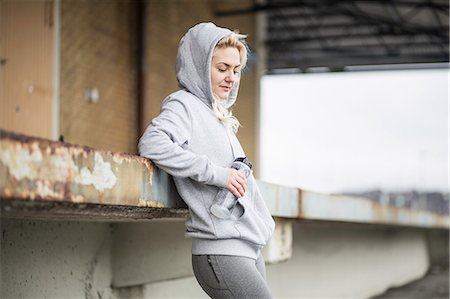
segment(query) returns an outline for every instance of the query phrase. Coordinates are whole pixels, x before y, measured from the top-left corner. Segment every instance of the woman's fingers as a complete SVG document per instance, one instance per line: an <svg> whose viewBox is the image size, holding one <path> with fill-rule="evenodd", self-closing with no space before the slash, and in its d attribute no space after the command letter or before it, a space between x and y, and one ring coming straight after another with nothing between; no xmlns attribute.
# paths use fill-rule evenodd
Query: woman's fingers
<svg viewBox="0 0 450 299"><path fill-rule="evenodd" d="M245 194L245 190L242 184L241 184L237 182L233 185L234 187L237 191L238 194L234 194L239 198L244 196Z"/></svg>
<svg viewBox="0 0 450 299"><path fill-rule="evenodd" d="M236 170L237 176L234 178L236 179L235 183L235 187L242 193L242 197L243 196L246 190L246 177L241 173L237 171Z"/></svg>
<svg viewBox="0 0 450 299"><path fill-rule="evenodd" d="M230 170L228 183L227 185L227 189L231 192L237 197L239 198L244 196L245 195L246 187L246 177L241 173L236 170L231 168Z"/></svg>
<svg viewBox="0 0 450 299"><path fill-rule="evenodd" d="M240 198L241 196L239 191L238 191L232 184L230 188L228 188L229 191L233 193L236 197Z"/></svg>

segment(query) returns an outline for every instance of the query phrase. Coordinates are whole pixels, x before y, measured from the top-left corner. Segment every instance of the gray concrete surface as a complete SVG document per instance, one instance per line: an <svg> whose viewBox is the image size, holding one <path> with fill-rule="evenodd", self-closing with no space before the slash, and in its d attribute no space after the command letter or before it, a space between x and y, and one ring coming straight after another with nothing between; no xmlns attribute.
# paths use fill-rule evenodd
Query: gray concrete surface
<svg viewBox="0 0 450 299"><path fill-rule="evenodd" d="M373 299L449 299L449 270L448 266L441 267L439 266L432 266L424 277L401 287L391 289L379 296L373 297Z"/></svg>
<svg viewBox="0 0 450 299"><path fill-rule="evenodd" d="M183 221L178 220L162 220L140 223L111 224L103 222L50 221L1 219L1 287L0 298L86 298L90 299L159 298L201 298L204 294L191 274L190 265L189 240L184 239ZM292 256L289 260L266 266L269 285L277 299L286 298L315 299L365 299L422 277L428 272L430 260L443 261L438 256L430 259L430 248L448 243L448 235L445 230L435 234L434 238L427 238L428 229L313 221L294 221L293 226ZM386 298L439 299L446 297L421 297L404 296ZM122 288L112 288L111 284L116 278L125 283ZM443 288L435 287L430 288L442 293ZM442 256L445 250L434 251ZM441 243L434 240L445 236Z"/></svg>

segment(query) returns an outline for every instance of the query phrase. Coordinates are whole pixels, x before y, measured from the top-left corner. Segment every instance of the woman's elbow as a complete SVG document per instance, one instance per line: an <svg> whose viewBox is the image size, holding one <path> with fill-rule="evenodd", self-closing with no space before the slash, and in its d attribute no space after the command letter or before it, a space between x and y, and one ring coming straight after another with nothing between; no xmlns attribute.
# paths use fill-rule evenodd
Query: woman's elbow
<svg viewBox="0 0 450 299"><path fill-rule="evenodd" d="M148 142L148 140L141 138L139 141L137 146L138 152L139 155L148 158L150 158L152 151L151 143Z"/></svg>

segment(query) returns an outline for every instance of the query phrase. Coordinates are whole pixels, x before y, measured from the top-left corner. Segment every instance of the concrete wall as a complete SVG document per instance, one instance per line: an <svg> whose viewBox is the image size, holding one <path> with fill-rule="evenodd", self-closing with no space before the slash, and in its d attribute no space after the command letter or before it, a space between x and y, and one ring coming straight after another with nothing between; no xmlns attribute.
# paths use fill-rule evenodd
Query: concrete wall
<svg viewBox="0 0 450 299"><path fill-rule="evenodd" d="M110 287L111 281L111 242L110 225L106 223L72 222L48 221L8 220L2 219L1 260L1 269L2 277L0 298L111 298L112 292Z"/></svg>
<svg viewBox="0 0 450 299"><path fill-rule="evenodd" d="M449 247L449 231L444 229L439 230L433 230L427 231L428 249L431 264L444 267L448 267L449 265L450 252Z"/></svg>
<svg viewBox="0 0 450 299"><path fill-rule="evenodd" d="M429 265L428 261L426 235L424 231L404 228L325 222L295 222L294 227L294 241L292 258L286 262L268 266L268 280L271 288L278 298L367 298L383 291L390 287L404 284L409 281L419 278L425 274Z"/></svg>
<svg viewBox="0 0 450 299"><path fill-rule="evenodd" d="M183 237L184 227L183 220L155 220L137 223L123 223L40 221L2 219L1 257L2 267L1 298L207 298L192 275L190 263L190 241ZM424 275L429 265L429 248L434 248L434 244L427 245L428 234L431 230L343 223L295 221L293 225L293 249L292 258L284 262L267 266L268 282L276 298L366 298L382 292L389 287L400 285ZM434 234L433 239L439 246L448 242L448 234Z"/></svg>
<svg viewBox="0 0 450 299"><path fill-rule="evenodd" d="M157 220L147 223L118 223L113 225L113 263L113 286L118 287L123 287L139 285L151 282L155 282L179 278L181 277L192 276L190 257L191 243L189 239L184 238L185 227L184 226L184 220Z"/></svg>
<svg viewBox="0 0 450 299"><path fill-rule="evenodd" d="M278 264L267 265L267 272L268 282L274 296L278 298L367 298L377 294L384 292L387 288L400 285L423 276L429 267L428 258L426 232L422 230L390 227L324 222L294 222L294 242L292 259ZM182 289L184 293L178 295L183 298L208 298L199 291L195 278L184 277L176 280L151 282L144 285L142 290L144 298L170 298L177 295L170 291L174 289Z"/></svg>

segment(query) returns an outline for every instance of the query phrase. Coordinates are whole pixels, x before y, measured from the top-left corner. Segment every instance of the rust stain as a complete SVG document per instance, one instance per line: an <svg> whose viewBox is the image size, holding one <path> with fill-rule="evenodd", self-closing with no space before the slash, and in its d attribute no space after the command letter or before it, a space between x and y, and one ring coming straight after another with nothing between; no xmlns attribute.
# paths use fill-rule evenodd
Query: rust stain
<svg viewBox="0 0 450 299"><path fill-rule="evenodd" d="M13 192L8 188L5 188L4 191L5 196L8 197L12 197Z"/></svg>
<svg viewBox="0 0 450 299"><path fill-rule="evenodd" d="M151 201L143 199L139 199L138 207L148 207L159 208L163 208L166 206L162 204L162 203L154 201Z"/></svg>
<svg viewBox="0 0 450 299"><path fill-rule="evenodd" d="M74 161L81 152L79 149L72 149L56 144L47 143L42 146L47 146L42 150L38 143L34 142L22 144L14 141L2 141L0 160L7 168L10 174L17 180L25 178L33 180L39 178L44 178L49 181L77 181L84 184L80 175L80 170ZM98 165L97 177L102 175L102 166L110 164L104 163L100 155L96 153L96 161ZM49 190L48 186L41 183L38 187L45 193ZM87 173L85 165L84 167L84 173ZM107 175L112 176L108 172Z"/></svg>
<svg viewBox="0 0 450 299"><path fill-rule="evenodd" d="M76 203L82 203L86 202L85 198L83 197L85 196L77 195L70 195L70 201Z"/></svg>
<svg viewBox="0 0 450 299"><path fill-rule="evenodd" d="M137 157L135 155L131 155L127 153L119 153L109 152L109 153L113 158L114 162L119 163L117 164L122 164L123 162L127 162L127 163L135 161Z"/></svg>
<svg viewBox="0 0 450 299"><path fill-rule="evenodd" d="M157 202L138 201L139 198L151 198L151 194L145 195L152 189L140 187L143 183L152 185L152 178L153 166L150 160L129 154L95 150L89 147L54 141L8 132L0 129L0 167L5 174L0 183L0 195L5 198L14 198L26 200L67 201L78 203L84 202L114 204L139 205L151 207L161 207L165 205Z"/></svg>

